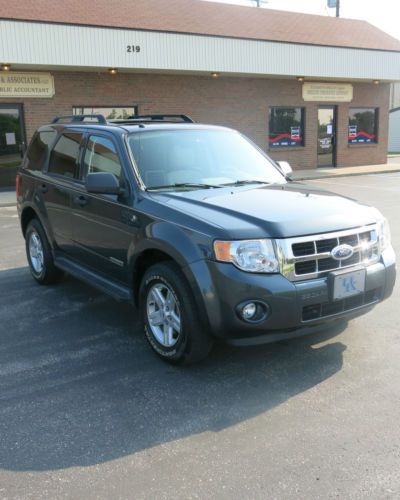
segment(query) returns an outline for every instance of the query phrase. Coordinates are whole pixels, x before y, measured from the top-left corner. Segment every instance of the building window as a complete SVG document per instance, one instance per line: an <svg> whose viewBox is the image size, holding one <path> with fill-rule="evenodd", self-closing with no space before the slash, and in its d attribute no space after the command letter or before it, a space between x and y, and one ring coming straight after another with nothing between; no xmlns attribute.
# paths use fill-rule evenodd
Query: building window
<svg viewBox="0 0 400 500"><path fill-rule="evenodd" d="M354 144L377 143L378 108L349 108L349 118L348 141L349 144Z"/></svg>
<svg viewBox="0 0 400 500"><path fill-rule="evenodd" d="M296 107L271 107L269 115L269 145L270 149L281 147L295 147L304 146L304 108Z"/></svg>
<svg viewBox="0 0 400 500"><path fill-rule="evenodd" d="M71 178L76 178L78 171L78 161L79 149L83 134L75 132L66 132L60 136L60 137L52 151L50 158L48 169L49 173L55 174Z"/></svg>
<svg viewBox="0 0 400 500"><path fill-rule="evenodd" d="M100 114L104 116L107 120L120 119L127 119L137 114L137 106L119 106L77 106L73 107L73 115L86 114Z"/></svg>

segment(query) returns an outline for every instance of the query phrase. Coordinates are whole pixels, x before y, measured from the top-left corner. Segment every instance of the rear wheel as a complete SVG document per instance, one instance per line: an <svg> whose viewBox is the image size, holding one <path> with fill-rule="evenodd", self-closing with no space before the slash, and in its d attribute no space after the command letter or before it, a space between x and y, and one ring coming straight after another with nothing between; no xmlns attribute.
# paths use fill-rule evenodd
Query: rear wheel
<svg viewBox="0 0 400 500"><path fill-rule="evenodd" d="M37 219L34 219L29 222L25 235L26 249L27 258L32 276L40 284L46 285L57 282L63 275L62 271L55 267L52 252L45 233L41 224Z"/></svg>
<svg viewBox="0 0 400 500"><path fill-rule="evenodd" d="M189 364L200 360L207 356L212 346L212 339L202 326L192 292L185 278L178 267L174 263L166 262L152 266L147 270L143 278L140 289L140 309L146 337L154 351L163 359L174 364Z"/></svg>

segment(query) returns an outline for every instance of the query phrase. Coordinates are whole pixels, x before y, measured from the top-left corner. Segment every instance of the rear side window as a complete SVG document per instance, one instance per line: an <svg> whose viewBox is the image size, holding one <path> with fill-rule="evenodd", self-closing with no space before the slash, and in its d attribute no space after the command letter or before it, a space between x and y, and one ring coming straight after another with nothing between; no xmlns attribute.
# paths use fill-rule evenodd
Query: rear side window
<svg viewBox="0 0 400 500"><path fill-rule="evenodd" d="M91 135L89 138L86 149L84 159L84 178L89 173L104 172L113 173L119 180L121 176L121 165L115 146L111 140L101 136Z"/></svg>
<svg viewBox="0 0 400 500"><path fill-rule="evenodd" d="M55 138L56 136L56 131L41 131L36 134L33 139L28 149L26 158L25 163L25 168L35 171L42 170L45 162L47 158L49 147Z"/></svg>
<svg viewBox="0 0 400 500"><path fill-rule="evenodd" d="M78 132L66 132L62 134L54 147L50 157L49 167L48 169L49 173L56 174L70 178L76 178L78 171L78 163L79 149L83 134Z"/></svg>

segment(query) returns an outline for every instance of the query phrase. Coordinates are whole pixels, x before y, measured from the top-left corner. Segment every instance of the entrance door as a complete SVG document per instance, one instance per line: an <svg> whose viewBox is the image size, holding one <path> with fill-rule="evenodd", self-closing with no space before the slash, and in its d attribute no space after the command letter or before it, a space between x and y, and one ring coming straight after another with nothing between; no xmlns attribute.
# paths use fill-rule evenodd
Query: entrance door
<svg viewBox="0 0 400 500"><path fill-rule="evenodd" d="M22 105L18 104L0 104L0 188L14 186L17 167L20 165L25 146L25 138L23 122L23 112Z"/></svg>
<svg viewBox="0 0 400 500"><path fill-rule="evenodd" d="M318 167L324 167L335 166L335 162L336 126L336 111L335 106L321 106L318 110L318 142L317 147Z"/></svg>

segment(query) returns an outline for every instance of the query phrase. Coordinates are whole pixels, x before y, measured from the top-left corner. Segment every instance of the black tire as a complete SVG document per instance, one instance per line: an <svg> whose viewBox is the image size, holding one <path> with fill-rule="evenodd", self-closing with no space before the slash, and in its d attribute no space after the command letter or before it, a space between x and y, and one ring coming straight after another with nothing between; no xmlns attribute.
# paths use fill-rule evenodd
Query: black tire
<svg viewBox="0 0 400 500"><path fill-rule="evenodd" d="M212 338L206 331L200 317L191 289L184 276L177 265L171 262L165 262L151 266L146 272L141 283L139 292L140 302L139 307L146 337L152 348L163 360L173 364L189 364L197 362L205 358L209 353L213 344ZM169 347L162 344L153 332L149 319L148 309L152 303L152 291L156 287L163 289L169 289L172 293L176 306L175 311L179 311L180 321L180 334L174 331L176 344Z"/></svg>
<svg viewBox="0 0 400 500"><path fill-rule="evenodd" d="M57 282L63 277L63 272L55 266L51 249L42 225L37 219L34 219L29 222L25 235L26 253L29 266L33 278L41 285L49 285ZM31 248L33 244L32 238L39 239L42 251L42 258L38 260L43 264L39 270L38 264L35 264L35 258L31 256Z"/></svg>

